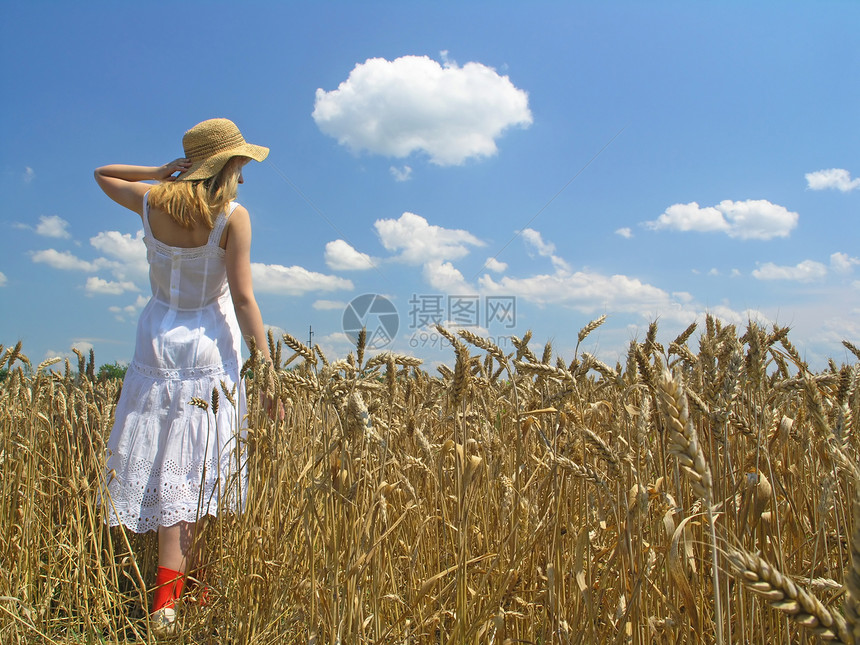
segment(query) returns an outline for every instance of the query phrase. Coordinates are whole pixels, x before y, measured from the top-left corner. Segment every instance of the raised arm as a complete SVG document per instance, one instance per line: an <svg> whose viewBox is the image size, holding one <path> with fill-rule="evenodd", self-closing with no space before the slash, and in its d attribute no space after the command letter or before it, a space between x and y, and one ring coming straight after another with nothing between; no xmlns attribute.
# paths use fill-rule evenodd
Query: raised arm
<svg viewBox="0 0 860 645"><path fill-rule="evenodd" d="M268 339L264 328L260 311L253 292L250 260L251 228L249 213L243 206L237 206L229 218L226 245L226 271L234 307L242 335L246 342L253 338L257 348L267 360L271 360L268 348Z"/></svg>
<svg viewBox="0 0 860 645"><path fill-rule="evenodd" d="M164 181L173 181L173 174L187 169L191 164L190 160L181 158L158 167L137 166L116 164L109 165L98 168L94 171L95 180L106 195L119 204L137 213L142 216L142 207L143 195L151 188L150 184L144 182L149 180Z"/></svg>

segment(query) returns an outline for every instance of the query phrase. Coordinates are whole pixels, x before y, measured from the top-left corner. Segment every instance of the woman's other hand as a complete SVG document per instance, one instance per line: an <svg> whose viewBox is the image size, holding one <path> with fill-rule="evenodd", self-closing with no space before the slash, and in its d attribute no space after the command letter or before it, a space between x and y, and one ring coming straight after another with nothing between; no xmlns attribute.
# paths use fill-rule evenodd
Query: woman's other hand
<svg viewBox="0 0 860 645"><path fill-rule="evenodd" d="M285 412L283 404L279 397L273 397L262 391L260 395L261 404L264 410L272 420L279 421L283 421L285 416Z"/></svg>

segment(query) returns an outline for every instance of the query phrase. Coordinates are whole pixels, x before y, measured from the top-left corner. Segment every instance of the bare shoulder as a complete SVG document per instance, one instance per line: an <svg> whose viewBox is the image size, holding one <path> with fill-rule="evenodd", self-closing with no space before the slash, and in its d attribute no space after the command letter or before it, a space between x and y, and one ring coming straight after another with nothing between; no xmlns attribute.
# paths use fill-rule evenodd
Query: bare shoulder
<svg viewBox="0 0 860 645"><path fill-rule="evenodd" d="M233 210L230 216L231 219L236 216L245 217L249 217L249 211L241 204L237 204Z"/></svg>
<svg viewBox="0 0 860 645"><path fill-rule="evenodd" d="M229 217L222 241L222 247L228 249L238 246L247 246L250 244L251 228L250 217L248 209L238 204Z"/></svg>

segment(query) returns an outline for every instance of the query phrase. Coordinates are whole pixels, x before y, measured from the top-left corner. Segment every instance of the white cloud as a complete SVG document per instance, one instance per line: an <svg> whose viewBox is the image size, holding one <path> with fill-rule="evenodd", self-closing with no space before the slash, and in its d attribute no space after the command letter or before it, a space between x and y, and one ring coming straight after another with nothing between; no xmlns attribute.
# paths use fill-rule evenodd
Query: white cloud
<svg viewBox="0 0 860 645"><path fill-rule="evenodd" d="M708 271L707 275L712 276L719 276L720 274L719 270L717 268L713 268Z"/></svg>
<svg viewBox="0 0 860 645"><path fill-rule="evenodd" d="M602 274L579 271L571 274L560 272L553 275L538 275L520 279L505 277L497 282L486 274L478 281L487 295L512 295L540 305L553 304L565 304L587 313L608 310L643 313L677 306L667 292L639 280L622 275L607 276Z"/></svg>
<svg viewBox="0 0 860 645"><path fill-rule="evenodd" d="M700 208L697 202L692 202L688 204L675 204L671 206L656 220L645 223L647 227L656 230L667 228L672 230L708 232L717 231L726 231L728 225L721 212L715 207Z"/></svg>
<svg viewBox="0 0 860 645"><path fill-rule="evenodd" d="M423 270L424 277L427 283L433 288L441 292L451 294L461 294L470 293L475 290L467 284L461 272L454 267L450 262L444 262L439 260L435 260L430 262L425 263Z"/></svg>
<svg viewBox="0 0 860 645"><path fill-rule="evenodd" d="M465 230L455 229L447 229L434 225L430 225L425 218L405 211L398 220L377 220L374 225L383 245L387 250L400 253L397 259L409 264L418 265L437 260L449 260L462 258L470 252L468 246L484 246L483 242Z"/></svg>
<svg viewBox="0 0 860 645"><path fill-rule="evenodd" d="M501 273L505 271L508 267L507 263L502 262L493 257L487 259L484 266L489 270L497 273Z"/></svg>
<svg viewBox="0 0 860 645"><path fill-rule="evenodd" d="M8 281L6 275L2 272L0 272L0 287L2 287L6 285Z"/></svg>
<svg viewBox="0 0 860 645"><path fill-rule="evenodd" d="M773 322L770 318L760 311L753 309L748 309L741 311L736 311L725 305L716 305L718 306L708 308L707 312L724 323L733 324L741 328L746 326L750 321L755 322L761 326L765 327L770 326Z"/></svg>
<svg viewBox="0 0 860 645"><path fill-rule="evenodd" d="M837 252L830 255L830 266L836 273L847 274L852 272L854 266L860 264L860 259L853 257L841 252Z"/></svg>
<svg viewBox="0 0 860 645"><path fill-rule="evenodd" d="M627 239L632 239L633 235L631 228L627 227L623 227L616 230L615 233L620 236Z"/></svg>
<svg viewBox="0 0 860 645"><path fill-rule="evenodd" d="M412 168L408 165L404 165L402 169L392 166L389 169L396 182L403 182L408 181L411 177L412 172Z"/></svg>
<svg viewBox="0 0 860 645"><path fill-rule="evenodd" d="M521 234L527 246L532 248L538 252L538 254L544 257L549 257L554 267L557 271L570 272L570 267L567 262L555 254L556 247L553 243L544 241L540 233L533 229L528 228L523 230Z"/></svg>
<svg viewBox="0 0 860 645"><path fill-rule="evenodd" d="M119 295L123 293L140 291L142 286L148 282L148 267L142 231L138 231L135 236L114 231L104 231L89 240L91 245L107 257L98 257L91 261L82 259L67 251L58 251L54 249L39 250L29 253L33 262L46 264L58 270L94 273L101 271L110 271L114 280L109 280L91 275L87 280L84 288L88 295ZM40 233L57 237L57 233L65 230L66 223L60 219L42 218L40 225L44 230ZM130 315L137 312L146 302L141 303L139 298L132 311L125 311Z"/></svg>
<svg viewBox="0 0 860 645"><path fill-rule="evenodd" d="M146 258L146 249L143 240L143 231L139 229L133 238L130 234L122 234L117 231L103 231L94 237L90 238L91 245L109 258L112 258L115 262L102 264L110 268L116 278L120 280L135 280L142 283L147 280L149 268Z"/></svg>
<svg viewBox="0 0 860 645"><path fill-rule="evenodd" d="M313 272L299 266L286 267L279 265L269 265L252 262L251 266L253 282L256 290L261 293L269 293L298 296L309 292L320 291L349 290L354 289L352 281L340 277Z"/></svg>
<svg viewBox="0 0 860 645"><path fill-rule="evenodd" d="M43 250L31 252L31 258L33 262L46 264L54 269L93 272L99 269L99 264L95 262L90 262L79 258L67 251L58 251L54 249Z"/></svg>
<svg viewBox="0 0 860 645"><path fill-rule="evenodd" d="M354 151L364 150L381 155L403 158L418 150L428 154L431 162L440 165L458 165L470 158L491 156L497 152L496 139L509 127L530 125L532 120L527 93L515 87L507 77L480 63L470 62L461 67L444 57L442 65L426 56L405 56L391 61L376 57L356 65L347 79L331 92L317 89L313 117L320 130Z"/></svg>
<svg viewBox="0 0 860 645"><path fill-rule="evenodd" d="M689 292L680 291L676 292L672 292L671 296L680 302L685 304L692 303L694 299L692 295Z"/></svg>
<svg viewBox="0 0 860 645"><path fill-rule="evenodd" d="M50 216L40 216L35 231L38 235L54 238L61 238L66 239L72 237L67 228L70 223L55 214Z"/></svg>
<svg viewBox="0 0 860 645"><path fill-rule="evenodd" d="M338 301L321 299L322 300L316 300L312 305L313 308L317 310L344 310L347 306L348 303L342 301Z"/></svg>
<svg viewBox="0 0 860 645"><path fill-rule="evenodd" d="M805 175L808 184L808 188L812 190L836 189L844 192L848 192L860 187L860 177L852 180L849 171L843 169L834 168L830 169L816 171Z"/></svg>
<svg viewBox="0 0 860 645"><path fill-rule="evenodd" d="M342 344L346 344L349 348L354 347L354 343L351 339L346 333L342 332L335 332L324 336L320 338L320 342L335 343Z"/></svg>
<svg viewBox="0 0 860 645"><path fill-rule="evenodd" d="M527 244L533 248L542 256L551 256L555 251L555 244L544 242L540 233L532 228L527 228L522 231L522 237Z"/></svg>
<svg viewBox="0 0 860 645"><path fill-rule="evenodd" d="M72 342L67 350L61 351L50 349L45 352L42 360L47 360L53 358L67 359L75 370L78 364L78 358L72 349L76 349L86 356L95 348L94 344L90 340L80 339ZM62 369L62 364L52 366L50 369L55 370L58 368ZM104 339L93 339L101 343L112 341ZM127 362L118 361L121 364L127 364Z"/></svg>
<svg viewBox="0 0 860 645"><path fill-rule="evenodd" d="M270 330L276 342L283 337L287 330L275 325L271 325L264 322L263 326L267 336Z"/></svg>
<svg viewBox="0 0 860 645"><path fill-rule="evenodd" d="M71 344L70 349L77 349L84 354L88 354L92 350L94 350L94 346L91 342L84 340L76 340Z"/></svg>
<svg viewBox="0 0 860 645"><path fill-rule="evenodd" d="M359 252L344 240L339 239L327 243L325 249L325 261L328 267L333 270L353 270L357 271L370 269L374 267L376 263L374 259L367 254Z"/></svg>
<svg viewBox="0 0 860 645"><path fill-rule="evenodd" d="M765 263L751 273L754 277L760 280L785 280L803 282L809 282L822 279L827 275L827 268L824 264L810 260L805 260L794 266L780 266L773 263Z"/></svg>
<svg viewBox="0 0 860 645"><path fill-rule="evenodd" d="M330 334L315 337L315 344L320 346L324 353L328 356L330 360L335 360L336 358L345 356L348 352L355 349L355 344L351 338L343 332L334 332Z"/></svg>
<svg viewBox="0 0 860 645"><path fill-rule="evenodd" d="M23 179L25 183L29 183L35 179L35 172L32 167L26 166L23 175Z"/></svg>
<svg viewBox="0 0 860 645"><path fill-rule="evenodd" d="M76 349L86 356L92 350L94 350L94 344L88 340L80 339L72 342L67 350L63 351L49 350L45 352L43 360L56 357L63 359L68 359L76 369L78 357L72 350Z"/></svg>
<svg viewBox="0 0 860 645"><path fill-rule="evenodd" d="M134 303L124 306L112 306L107 309L115 315L116 320L123 322L127 320L135 318L137 315L149 301L149 297L139 293Z"/></svg>
<svg viewBox="0 0 860 645"><path fill-rule="evenodd" d="M787 237L797 224L799 214L765 200L752 200L740 201L724 200L716 206L702 208L695 202L670 206L657 220L645 222L646 226L654 230L667 229L681 231L714 232L722 232L733 238L767 240L776 237Z"/></svg>
<svg viewBox="0 0 860 645"><path fill-rule="evenodd" d="M87 279L85 287L87 294L91 296L96 295L118 295L130 291L139 291L138 287L131 281L126 281L118 282L106 280L95 276L92 276Z"/></svg>

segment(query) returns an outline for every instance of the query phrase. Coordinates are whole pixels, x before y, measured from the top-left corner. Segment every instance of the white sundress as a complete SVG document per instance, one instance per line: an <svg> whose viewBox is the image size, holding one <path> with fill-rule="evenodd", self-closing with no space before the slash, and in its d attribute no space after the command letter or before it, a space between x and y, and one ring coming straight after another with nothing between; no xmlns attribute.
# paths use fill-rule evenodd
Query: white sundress
<svg viewBox="0 0 860 645"><path fill-rule="evenodd" d="M227 281L224 250L218 245L227 222L237 204L232 201L226 212L218 215L206 246L191 248L172 247L155 239L150 228L147 193L144 197L143 220L152 296L142 312L137 327L135 353L125 377L108 444L106 471L109 525L121 524L138 533L218 514L219 503L237 511L244 505L247 483L241 437L245 410L245 392L239 376L241 336ZM216 416L211 406L213 388L218 390L219 404ZM194 397L210 403L208 411L189 403ZM223 389L232 395L235 406L226 398Z"/></svg>

